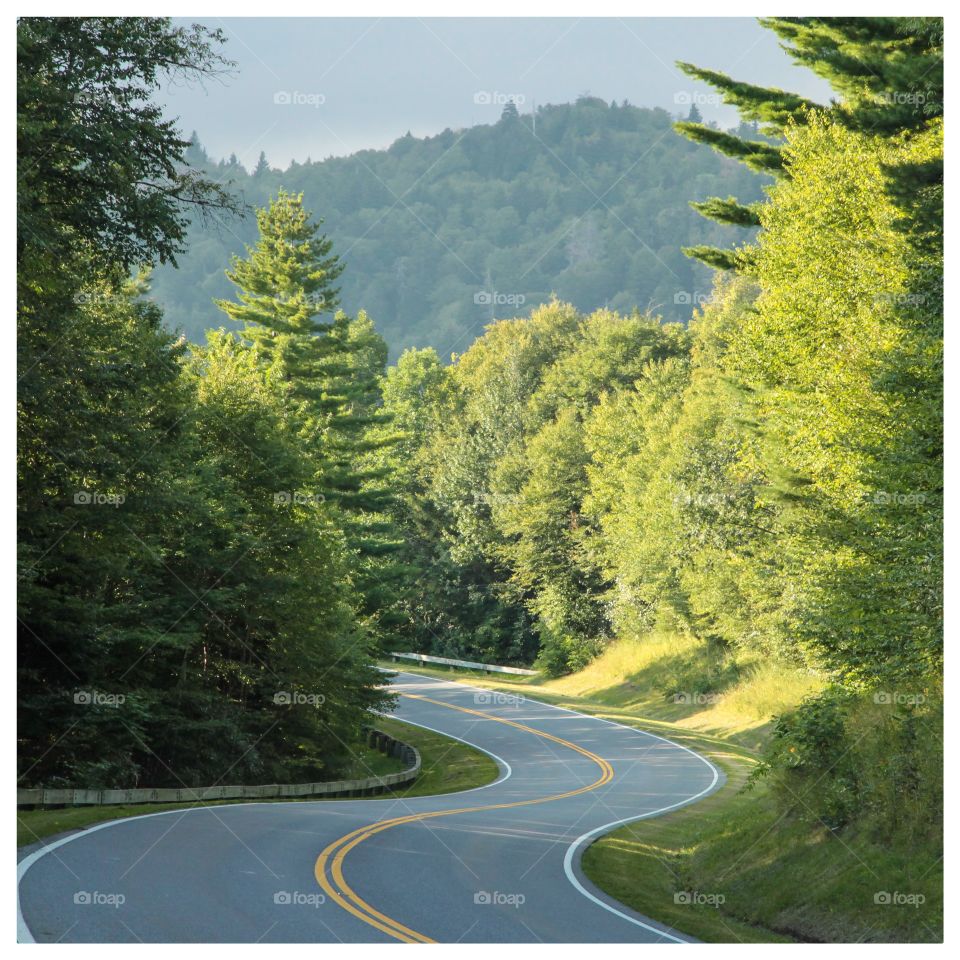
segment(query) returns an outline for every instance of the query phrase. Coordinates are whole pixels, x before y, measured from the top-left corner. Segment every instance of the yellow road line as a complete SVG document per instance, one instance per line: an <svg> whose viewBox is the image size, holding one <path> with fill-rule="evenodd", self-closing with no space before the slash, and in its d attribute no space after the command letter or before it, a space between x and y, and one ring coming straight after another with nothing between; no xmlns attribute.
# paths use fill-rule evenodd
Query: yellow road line
<svg viewBox="0 0 960 960"><path fill-rule="evenodd" d="M315 864L315 877L327 896L345 910L372 926L403 942L434 943L432 939L383 914L361 898L348 884L343 874L342 864L347 854L360 843L372 836L397 825L458 814L512 808L543 803L570 797L593 790L608 783L614 776L612 767L607 761L585 748L556 736L508 719L493 716L483 712L414 694L400 694L410 699L419 700L505 724L572 749L598 764L601 769L601 776L591 784L562 793L526 800L412 814L383 821L356 829L331 843L320 853Z"/></svg>

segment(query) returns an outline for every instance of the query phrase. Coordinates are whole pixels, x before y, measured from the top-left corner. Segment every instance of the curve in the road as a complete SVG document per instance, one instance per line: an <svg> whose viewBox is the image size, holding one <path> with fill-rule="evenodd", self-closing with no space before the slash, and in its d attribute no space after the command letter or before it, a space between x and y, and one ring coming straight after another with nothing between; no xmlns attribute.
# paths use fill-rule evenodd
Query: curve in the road
<svg viewBox="0 0 960 960"><path fill-rule="evenodd" d="M592 783L571 791L518 801L415 814L380 822L374 826L358 829L336 840L320 853L315 866L315 875L320 886L337 904L371 925L404 942L435 943L432 939L386 916L361 898L346 881L343 875L343 860L352 849L370 837L400 824L461 814L526 806L563 799L593 790L613 779L613 770L609 763L594 753L574 743L508 719L492 717L483 712L414 694L400 694L409 699L419 700L512 726L542 738L548 739L582 754L600 766L600 776Z"/></svg>
<svg viewBox="0 0 960 960"><path fill-rule="evenodd" d="M396 710L399 719L461 741L492 756L502 771L496 782L463 793L425 797L206 806L112 821L54 841L19 863L18 906L23 905L20 939L99 942L402 941L684 942L690 938L630 910L591 885L579 867L581 852L594 838L623 823L654 816L690 803L715 789L722 777L711 762L688 748L654 734L522 697L506 701L486 690L404 672L392 680L401 695ZM313 897L338 909L294 909L277 889L304 891L317 881L326 896ZM113 891L126 897L123 911L77 906L76 891ZM501 904L499 891L522 893L523 908Z"/></svg>

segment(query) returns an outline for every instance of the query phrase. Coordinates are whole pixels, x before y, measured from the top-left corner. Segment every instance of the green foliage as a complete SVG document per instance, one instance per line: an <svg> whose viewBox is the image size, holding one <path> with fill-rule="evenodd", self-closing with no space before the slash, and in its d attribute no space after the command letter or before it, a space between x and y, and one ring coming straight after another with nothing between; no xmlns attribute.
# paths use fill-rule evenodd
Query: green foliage
<svg viewBox="0 0 960 960"><path fill-rule="evenodd" d="M876 690L860 696L837 688L808 700L778 722L766 756L766 766L758 772L770 775L782 807L798 818L836 830L855 820L876 842L889 846L928 845L936 841L942 829L942 765L940 751L942 728L942 698L930 688L910 690Z"/></svg>
<svg viewBox="0 0 960 960"><path fill-rule="evenodd" d="M736 135L725 132L706 125L684 121L674 124L675 130L694 142L708 145L720 153L740 160L750 169L756 172L779 173L782 168L782 159L778 148L760 140L746 140Z"/></svg>
<svg viewBox="0 0 960 960"><path fill-rule="evenodd" d="M73 261L76 249L91 246L108 254L110 263L131 269L153 258L173 262L184 238L190 209L237 208L217 182L183 166L181 158L187 144L151 97L168 80L192 81L221 74L232 65L214 51L224 40L223 34L197 25L176 27L164 18L25 17L17 21L18 138L18 253L41 246L52 258Z"/></svg>
<svg viewBox="0 0 960 960"><path fill-rule="evenodd" d="M339 293L332 285L344 270L329 241L304 209L302 196L282 192L257 214L259 238L244 260L236 256L227 275L237 289L237 301L218 300L218 305L233 322L245 324L238 335L253 348L258 361L285 392L304 447L312 453L316 472L311 484L339 508L349 548L356 556L354 573L367 617L385 627L394 622L394 581L401 575L388 558L400 545L386 510L392 495L382 482L386 471L366 462L371 452L394 441L390 432L373 430L381 423L379 382L386 364L387 348L365 311L352 319L340 312L324 323L319 315L335 310Z"/></svg>
<svg viewBox="0 0 960 960"><path fill-rule="evenodd" d="M218 188L182 165L185 143L148 97L164 75L209 73L218 64L203 30L174 28L165 20L76 18L20 21L21 234L18 279L18 647L21 783L103 787L214 784L227 775L246 782L312 779L342 767L370 709L386 702L371 662L371 638L359 621L352 559L336 508L317 490L318 448L302 443L302 419L282 368L223 332L193 350L163 330L159 308L148 300L146 276L128 279L125 268L172 257L183 245L183 200L217 204ZM362 323L353 331L345 320L340 326L358 342L350 358L386 359Z"/></svg>
<svg viewBox="0 0 960 960"><path fill-rule="evenodd" d="M939 409L942 392L940 311L934 292L943 261L932 251L921 251L897 226L900 214L884 189L882 167L902 157L928 156L940 149L936 131L904 146L851 132L819 118L789 134L790 177L773 189L755 259L760 295L755 309L735 338L740 374L757 386L769 463L799 479L791 510L796 537L782 542L783 571L797 602L794 633L842 676L869 681L938 669L940 653L942 471Z"/></svg>

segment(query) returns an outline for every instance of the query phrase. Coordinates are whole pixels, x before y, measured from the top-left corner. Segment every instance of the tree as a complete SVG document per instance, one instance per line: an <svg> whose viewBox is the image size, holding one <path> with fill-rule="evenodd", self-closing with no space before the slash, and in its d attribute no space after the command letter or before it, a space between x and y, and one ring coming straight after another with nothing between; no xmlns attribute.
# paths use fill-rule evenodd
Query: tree
<svg viewBox="0 0 960 960"><path fill-rule="evenodd" d="M302 196L282 192L257 214L259 237L245 259L235 258L228 276L238 289L236 301L219 300L218 305L233 321L244 324L240 336L253 346L261 363L284 385L304 442L310 446L316 467L315 483L340 511L350 547L358 557L354 568L368 618L388 613L392 604L388 582L395 578L386 558L398 545L384 511L391 498L380 470L363 464L365 456L380 443L390 443L390 437L374 441L370 428L381 421L379 383L386 363L387 347L364 312L354 320L339 312L325 322L319 316L336 308L338 290L332 285L344 270L331 244L303 208Z"/></svg>
<svg viewBox="0 0 960 960"><path fill-rule="evenodd" d="M188 145L151 97L166 76L189 80L223 72L231 65L214 51L223 41L223 34L200 26L176 27L163 18L60 18L23 18L18 21L18 147L20 188L18 192L18 256L27 267L38 247L63 264L74 261L76 251L91 244L124 270L152 260L173 260L185 236L188 208L234 207L226 190L180 162Z"/></svg>
<svg viewBox="0 0 960 960"><path fill-rule="evenodd" d="M844 99L827 107L785 91L739 82L724 74L682 62L677 64L686 74L720 89L724 102L737 108L744 119L760 124L760 132L775 142L767 143L715 130L700 122L679 122L674 128L684 136L743 162L753 171L784 175L780 144L791 124L804 125L813 112L829 110L838 122L852 129L894 135L902 131L918 131L943 113L943 26L941 18L887 18L767 18L760 21L786 41L784 47L792 58L828 80ZM724 201L715 198L691 205L705 216L727 225L756 226L756 206L741 206L732 197ZM686 254L721 270L745 266L749 261L705 245L685 248ZM925 170L926 177L942 181L942 168L933 160Z"/></svg>
<svg viewBox="0 0 960 960"><path fill-rule="evenodd" d="M265 152L261 151L256 165L251 175L254 178L261 179L270 171Z"/></svg>

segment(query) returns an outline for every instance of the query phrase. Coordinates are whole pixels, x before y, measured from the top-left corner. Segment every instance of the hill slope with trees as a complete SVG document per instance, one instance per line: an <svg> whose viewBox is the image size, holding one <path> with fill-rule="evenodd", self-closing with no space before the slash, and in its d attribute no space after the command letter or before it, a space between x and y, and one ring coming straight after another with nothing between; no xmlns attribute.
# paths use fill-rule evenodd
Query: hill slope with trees
<svg viewBox="0 0 960 960"><path fill-rule="evenodd" d="M761 199L763 181L735 162L676 137L669 113L583 97L574 104L539 106L535 121L508 105L500 122L418 139L406 134L386 150L366 150L351 156L290 165L285 171L271 169L264 157L251 175L234 159L213 163L195 139L185 159L253 207L263 207L281 188L304 195L305 205L319 216L348 266L340 280L341 302L348 314L367 309L395 353L408 346L433 346L446 362L451 352L462 352L493 318L525 312L557 296L586 312L604 306L623 311L652 309L669 319L688 320L692 304L710 290L710 270L684 256L680 248L722 242L727 231L697 215L689 204L717 194L736 194L744 203ZM204 330L224 322L211 301L231 295L223 266L256 240L256 220L217 216L192 225L178 269L163 266L154 275L153 292L171 325L180 327L193 342L203 342ZM740 133L758 136L748 123Z"/></svg>

